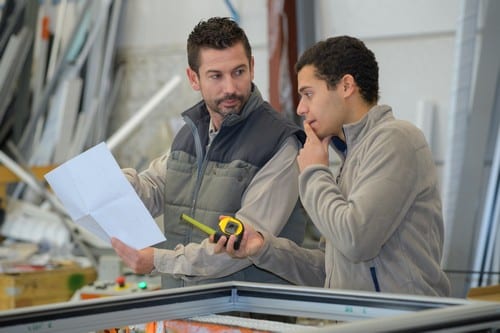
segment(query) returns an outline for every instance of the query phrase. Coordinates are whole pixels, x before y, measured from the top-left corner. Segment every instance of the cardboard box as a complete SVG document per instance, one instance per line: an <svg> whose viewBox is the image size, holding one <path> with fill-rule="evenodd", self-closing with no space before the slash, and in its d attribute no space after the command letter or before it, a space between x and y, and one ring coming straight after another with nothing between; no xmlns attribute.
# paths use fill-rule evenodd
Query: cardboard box
<svg viewBox="0 0 500 333"><path fill-rule="evenodd" d="M494 285L490 286L471 288L467 294L467 298L473 300L491 301L500 302L500 285Z"/></svg>
<svg viewBox="0 0 500 333"><path fill-rule="evenodd" d="M60 302L64 302L70 300L76 290L96 280L97 275L95 268L84 268L74 265L70 265L52 269L41 269L29 271L22 271L0 274L0 310Z"/></svg>

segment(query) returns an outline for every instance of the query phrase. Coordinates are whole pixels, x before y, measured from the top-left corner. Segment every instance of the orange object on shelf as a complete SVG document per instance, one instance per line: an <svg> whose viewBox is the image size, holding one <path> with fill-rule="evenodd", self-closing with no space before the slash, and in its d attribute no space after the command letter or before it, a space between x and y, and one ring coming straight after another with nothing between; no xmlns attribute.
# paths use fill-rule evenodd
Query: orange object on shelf
<svg viewBox="0 0 500 333"><path fill-rule="evenodd" d="M164 320L164 328L163 332L174 332L181 333L196 332L219 333L225 333L229 332L234 333L270 333L270 331L257 330L253 328L248 328L230 325L223 324L219 324L189 320L179 320Z"/></svg>
<svg viewBox="0 0 500 333"><path fill-rule="evenodd" d="M6 206L7 194L7 185L14 183L21 181L21 179L13 172L5 166L0 164L0 208L4 208ZM56 167L56 165L49 165L45 166L35 166L30 168L31 172L37 179L42 180L44 179L44 175Z"/></svg>

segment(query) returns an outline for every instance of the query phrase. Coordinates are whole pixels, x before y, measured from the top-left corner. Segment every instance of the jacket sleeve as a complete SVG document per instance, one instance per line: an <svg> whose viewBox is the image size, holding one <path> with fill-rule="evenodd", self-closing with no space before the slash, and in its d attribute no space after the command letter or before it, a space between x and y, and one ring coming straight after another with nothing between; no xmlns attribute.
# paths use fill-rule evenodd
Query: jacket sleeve
<svg viewBox="0 0 500 333"><path fill-rule="evenodd" d="M299 146L298 140L292 136L283 145L271 160L262 167L252 180L244 194L241 208L235 215L244 222L251 224L258 230L264 230L276 235L282 230L293 210L298 199L298 166L296 162ZM155 250L155 267L159 272L172 274L185 279L197 280L222 277L236 272L253 264L247 259L236 259L224 254L213 255L213 244L205 240L200 243L191 243L184 246L179 244L174 250Z"/></svg>
<svg viewBox="0 0 500 333"><path fill-rule="evenodd" d="M255 255L248 258L258 267L271 272L294 284L307 286L324 287L326 277L325 270L325 259L324 252L319 249L309 249L301 247L294 242L288 239L274 236L264 231L261 232L265 241L262 249Z"/></svg>
<svg viewBox="0 0 500 333"><path fill-rule="evenodd" d="M133 187L153 217L157 217L163 214L164 193L166 170L166 163L168 158L168 154L162 155L164 156L159 157L152 161L147 169L139 173L135 169L129 168L124 168L122 171Z"/></svg>
<svg viewBox="0 0 500 333"><path fill-rule="evenodd" d="M303 171L299 178L299 193L305 208L315 225L330 244L354 263L373 259L404 219L416 196L417 173L415 169L417 153L415 148L407 135L397 128L386 128L377 135L373 135L370 143L364 142L362 147L355 147L359 150L351 157L348 167L353 169L343 171L347 178L339 181L349 181L350 193L342 193L332 173L326 166L310 166Z"/></svg>

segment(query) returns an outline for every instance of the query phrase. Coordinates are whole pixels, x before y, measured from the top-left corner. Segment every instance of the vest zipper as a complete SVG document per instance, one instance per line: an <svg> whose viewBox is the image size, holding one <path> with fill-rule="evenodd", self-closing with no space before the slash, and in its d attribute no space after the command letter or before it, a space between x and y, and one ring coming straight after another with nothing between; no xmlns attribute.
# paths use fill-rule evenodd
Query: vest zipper
<svg viewBox="0 0 500 333"><path fill-rule="evenodd" d="M204 157L203 152L203 148L201 143L201 139L197 128L193 121L188 117L184 117L185 122L189 125L195 142L195 147L197 163L197 168L198 168L196 181L195 186L193 190L192 197L192 204L190 212L191 216L195 217L195 208L196 206L198 193L201 186L201 181L203 177L203 171L206 166L206 158L208 150ZM186 238L186 243L189 243L191 240L191 233L194 227L191 227L189 233Z"/></svg>

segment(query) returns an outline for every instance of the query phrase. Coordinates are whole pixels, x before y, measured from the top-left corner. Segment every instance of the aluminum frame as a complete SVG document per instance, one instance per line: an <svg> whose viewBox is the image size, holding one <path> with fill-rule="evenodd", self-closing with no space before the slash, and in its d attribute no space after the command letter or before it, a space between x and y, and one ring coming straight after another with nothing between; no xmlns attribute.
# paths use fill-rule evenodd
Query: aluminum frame
<svg viewBox="0 0 500 333"><path fill-rule="evenodd" d="M341 321L346 323L325 327L325 331L351 332L351 327L359 330L360 325L372 332L377 330L386 331L391 327L400 330L411 326L416 333L419 326L428 323L435 325L447 325L446 320L467 318L470 322L475 315L482 320L486 316L497 323L500 322L500 303L472 301L462 299L333 290L329 289L283 285L239 282L225 282L130 295L118 296L74 302L60 303L4 311L0 313L0 332L89 332L101 329L171 319L179 319L238 311L293 316ZM311 327L310 331L317 331L319 328Z"/></svg>

